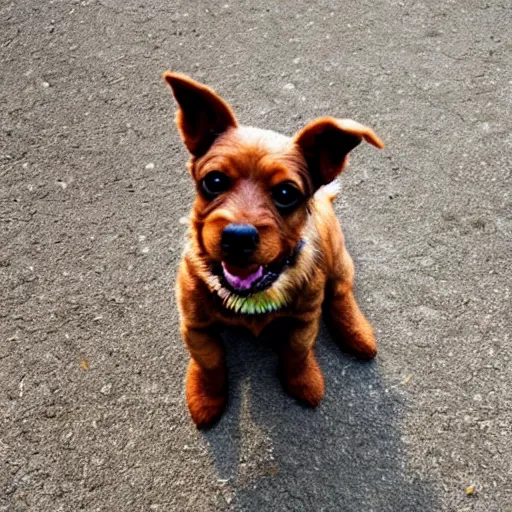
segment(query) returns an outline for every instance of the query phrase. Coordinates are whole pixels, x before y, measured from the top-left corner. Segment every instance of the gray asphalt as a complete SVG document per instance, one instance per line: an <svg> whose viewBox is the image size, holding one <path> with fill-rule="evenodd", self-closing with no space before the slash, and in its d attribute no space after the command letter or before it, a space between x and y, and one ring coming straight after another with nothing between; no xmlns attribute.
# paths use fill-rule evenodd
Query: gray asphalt
<svg viewBox="0 0 512 512"><path fill-rule="evenodd" d="M512 511L512 279L512 10L508 1L305 1L211 2L110 0L0 1L0 293L0 510L5 511L500 511ZM357 295L378 336L380 354L373 363L361 363L340 352L323 329L318 341L318 357L326 375L327 397L317 410L304 409L283 393L275 376L276 358L270 347L235 331L227 336L231 388L229 408L218 426L205 433L196 431L188 416L182 391L187 355L180 341L173 289L185 228L182 222L194 195L185 167L186 154L173 125L175 106L159 75L167 69L185 72L217 89L232 104L241 122L291 134L320 114L353 118L374 128L388 146L382 153L365 146L355 150L336 207L358 270Z"/></svg>

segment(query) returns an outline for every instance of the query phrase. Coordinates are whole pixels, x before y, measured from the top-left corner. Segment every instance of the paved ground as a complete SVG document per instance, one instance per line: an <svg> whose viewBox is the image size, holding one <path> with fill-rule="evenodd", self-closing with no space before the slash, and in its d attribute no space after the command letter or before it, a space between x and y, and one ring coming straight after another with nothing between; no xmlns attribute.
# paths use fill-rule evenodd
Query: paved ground
<svg viewBox="0 0 512 512"><path fill-rule="evenodd" d="M110 0L54 1L0 0L0 279L0 510L11 511L415 511L512 511L512 318L511 314L512 234L512 10L506 0L429 1L239 1L214 2ZM174 105L159 76L164 69L180 70L208 83L230 100L242 122L292 133L317 115L349 116L374 127L388 145L385 152L361 146L342 180L343 194L336 206L358 269L357 296L379 335L380 355L374 363L362 364L340 353L323 330L318 343L319 358L326 374L327 397L316 412L299 407L282 392L275 376L276 359L270 348L234 332L227 337L232 388L230 407L218 426L205 434L195 431L186 411L182 384L187 359L179 335L172 286L185 227L178 220L187 214L193 191L184 166L186 156L173 126Z"/></svg>

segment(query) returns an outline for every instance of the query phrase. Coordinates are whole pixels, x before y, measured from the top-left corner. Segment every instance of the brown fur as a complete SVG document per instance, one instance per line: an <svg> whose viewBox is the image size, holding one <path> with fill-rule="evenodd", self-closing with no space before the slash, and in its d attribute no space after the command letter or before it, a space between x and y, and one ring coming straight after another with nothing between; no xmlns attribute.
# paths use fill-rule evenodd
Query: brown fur
<svg viewBox="0 0 512 512"><path fill-rule="evenodd" d="M186 380L187 403L194 422L200 427L208 426L219 418L226 404L227 388L224 354L219 332L221 327L227 325L244 326L257 336L266 328L275 333L276 340L285 340L280 347L280 371L285 389L296 398L315 407L324 395L324 379L313 352L323 305L329 325L341 345L363 359L376 356L376 346L372 328L359 309L353 294L354 266L345 246L342 232L331 204L333 192L322 186L331 182L346 166L349 152L364 139L380 149L384 145L372 130L353 121L323 118L311 122L292 139L269 131L239 126L229 106L211 90L183 75L168 72L164 76L178 103L177 126L190 154L189 170L197 186L209 171L220 170L231 178L231 189L210 201L198 193L191 212L190 240L179 269L177 291L182 335L191 357ZM222 260L221 234L226 225L233 223L250 223L258 229L260 243L247 265L264 266L289 254L304 237L307 242L294 267L284 272L280 283L289 302L277 311L261 314L239 314L225 308L211 285L210 270L211 264ZM272 187L284 181L292 182L307 199L290 214L282 216L277 210L270 193Z"/></svg>

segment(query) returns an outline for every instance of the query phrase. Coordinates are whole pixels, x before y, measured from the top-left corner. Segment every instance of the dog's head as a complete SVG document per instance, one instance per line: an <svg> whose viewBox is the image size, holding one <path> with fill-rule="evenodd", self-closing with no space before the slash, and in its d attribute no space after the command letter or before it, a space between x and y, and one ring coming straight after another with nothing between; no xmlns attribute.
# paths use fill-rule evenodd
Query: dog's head
<svg viewBox="0 0 512 512"><path fill-rule="evenodd" d="M299 249L308 217L308 204L315 191L320 187L331 182L345 167L349 152L364 139L377 147L384 146L372 130L353 121L322 117L310 123L292 138L270 131L239 126L230 108L215 92L183 75L169 72L163 75L169 85L179 106L176 122L184 143L190 154L189 169L198 190L191 217L192 229L202 257L228 288L242 296L266 289L292 261Z"/></svg>

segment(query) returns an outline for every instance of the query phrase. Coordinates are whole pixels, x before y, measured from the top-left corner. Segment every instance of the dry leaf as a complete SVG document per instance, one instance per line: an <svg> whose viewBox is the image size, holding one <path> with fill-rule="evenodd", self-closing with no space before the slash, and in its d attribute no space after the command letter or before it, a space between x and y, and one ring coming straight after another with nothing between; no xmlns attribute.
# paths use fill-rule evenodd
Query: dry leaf
<svg viewBox="0 0 512 512"><path fill-rule="evenodd" d="M475 494L475 486L473 485L471 485L467 487L465 491L466 495L470 496Z"/></svg>
<svg viewBox="0 0 512 512"><path fill-rule="evenodd" d="M82 369L86 371L89 370L89 365L87 361L85 360L81 360L80 363L80 367L81 365Z"/></svg>
<svg viewBox="0 0 512 512"><path fill-rule="evenodd" d="M280 468L275 465L273 465L266 469L265 473L269 476L277 476L280 472Z"/></svg>

